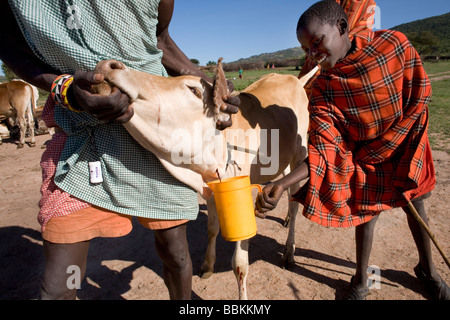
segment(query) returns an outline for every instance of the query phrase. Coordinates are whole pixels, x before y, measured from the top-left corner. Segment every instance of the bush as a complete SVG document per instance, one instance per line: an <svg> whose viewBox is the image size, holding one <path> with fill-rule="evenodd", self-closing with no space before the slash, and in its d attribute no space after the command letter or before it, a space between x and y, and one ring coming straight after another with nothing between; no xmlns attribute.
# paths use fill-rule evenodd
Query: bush
<svg viewBox="0 0 450 320"><path fill-rule="evenodd" d="M267 68L267 66L272 67L272 66L281 68L282 67L294 67L299 68L304 62L304 57L299 59L282 59L270 61L265 61L261 60L254 62L244 62L238 63L240 62L224 63L223 68L225 72L234 72L240 69L247 70L259 70Z"/></svg>

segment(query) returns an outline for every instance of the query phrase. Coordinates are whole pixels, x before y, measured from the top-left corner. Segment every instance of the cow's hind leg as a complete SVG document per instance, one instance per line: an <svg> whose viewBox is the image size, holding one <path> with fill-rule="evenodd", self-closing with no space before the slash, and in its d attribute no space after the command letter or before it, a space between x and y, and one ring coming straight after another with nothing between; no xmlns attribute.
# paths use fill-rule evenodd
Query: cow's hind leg
<svg viewBox="0 0 450 320"><path fill-rule="evenodd" d="M18 121L20 132L20 139L17 148L23 148L25 143L25 139L27 126L26 127L25 117L20 116L19 118L18 116Z"/></svg>
<svg viewBox="0 0 450 320"><path fill-rule="evenodd" d="M213 196L207 200L208 222L208 243L204 261L201 267L200 274L200 278L206 279L210 277L214 272L214 266L216 259L216 240L218 236L219 230L219 223L215 203Z"/></svg>
<svg viewBox="0 0 450 320"><path fill-rule="evenodd" d="M237 240L234 254L232 260L232 267L237 280L239 293L239 300L247 300L247 296L246 281L248 273L249 268L248 253L249 240L243 240L238 242Z"/></svg>
<svg viewBox="0 0 450 320"><path fill-rule="evenodd" d="M28 127L30 128L31 134L31 140L29 144L30 147L35 147L36 145L35 135L34 124L34 120L32 108L33 106L31 103L30 105L27 109L27 115Z"/></svg>

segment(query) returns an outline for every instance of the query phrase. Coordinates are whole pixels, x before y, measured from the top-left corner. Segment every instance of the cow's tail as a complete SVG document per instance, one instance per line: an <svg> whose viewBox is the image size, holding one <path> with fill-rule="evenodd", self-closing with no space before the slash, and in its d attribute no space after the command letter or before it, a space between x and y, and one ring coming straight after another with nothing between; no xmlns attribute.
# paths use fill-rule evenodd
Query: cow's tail
<svg viewBox="0 0 450 320"><path fill-rule="evenodd" d="M27 86L30 91L30 101L28 115L31 116L32 116L34 124L35 129L39 129L39 125L37 117L35 113L35 109L37 108L36 103L34 88L30 85L28 83L28 86Z"/></svg>
<svg viewBox="0 0 450 320"><path fill-rule="evenodd" d="M30 101L26 111L28 117L32 118L34 123L34 128L37 129L39 128L39 124L35 113L36 103L34 91L34 89L31 85L27 83L27 87L30 93ZM31 125L31 120L29 120L29 124Z"/></svg>
<svg viewBox="0 0 450 320"><path fill-rule="evenodd" d="M314 77L317 72L319 68L320 67L316 66L310 71L299 79L300 82L302 87L307 84L310 79Z"/></svg>

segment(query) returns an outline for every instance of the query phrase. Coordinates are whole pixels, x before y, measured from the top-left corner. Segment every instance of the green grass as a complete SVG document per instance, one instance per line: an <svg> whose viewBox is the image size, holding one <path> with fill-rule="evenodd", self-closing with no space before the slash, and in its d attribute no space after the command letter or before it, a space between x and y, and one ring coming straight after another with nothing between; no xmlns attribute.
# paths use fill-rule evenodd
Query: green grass
<svg viewBox="0 0 450 320"><path fill-rule="evenodd" d="M436 150L443 150L450 154L450 79L446 79L444 80L436 81L432 82L433 95L429 107L429 135L432 148Z"/></svg>
<svg viewBox="0 0 450 320"><path fill-rule="evenodd" d="M443 61L441 62L426 62L424 65L425 70L430 77L432 77L433 74L436 74L444 72L450 72L450 61Z"/></svg>
<svg viewBox="0 0 450 320"><path fill-rule="evenodd" d="M450 79L444 80L432 81L432 86L433 94L431 102L429 105L429 134L431 145L434 150L443 150L450 154ZM226 77L233 81L236 90L241 91L264 75L272 72L287 74L298 75L299 71L292 67L287 68L281 68L258 70L244 70L244 77L241 81L238 76L238 72L230 72L226 73ZM450 60L443 62L427 62L423 65L431 80L437 76L450 75Z"/></svg>
<svg viewBox="0 0 450 320"><path fill-rule="evenodd" d="M431 145L434 150L441 150L450 153L450 79L446 79L435 81L436 77L443 76L450 76L450 61L445 61L441 62L425 62L424 67L431 81L432 89L433 91L431 101L429 105L429 137Z"/></svg>
<svg viewBox="0 0 450 320"><path fill-rule="evenodd" d="M287 74L291 74L297 76L301 72L293 67L287 67L285 68L277 68L271 69L273 68L258 70L244 70L243 79L239 79L238 72L230 72L226 73L226 77L232 81L234 85L236 90L240 91L244 89L249 85L257 80L261 77L267 74L272 73Z"/></svg>
<svg viewBox="0 0 450 320"><path fill-rule="evenodd" d="M286 67L284 68L276 68L272 69L272 68L267 69L255 70L244 70L243 79L239 79L238 72L226 72L226 78L232 81L235 87L235 90L240 91L244 89L251 84L256 81L263 76L270 73L291 74L297 76L300 72L300 70L297 70L293 67ZM207 73L212 79L213 73Z"/></svg>

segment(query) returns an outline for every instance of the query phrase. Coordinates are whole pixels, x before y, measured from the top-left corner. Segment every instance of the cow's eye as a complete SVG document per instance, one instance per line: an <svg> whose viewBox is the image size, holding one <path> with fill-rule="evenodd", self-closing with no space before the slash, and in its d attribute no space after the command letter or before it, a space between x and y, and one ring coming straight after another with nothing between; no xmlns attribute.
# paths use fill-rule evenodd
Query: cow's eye
<svg viewBox="0 0 450 320"><path fill-rule="evenodd" d="M202 94L201 90L195 87L189 87L189 88L197 97L201 99L202 98Z"/></svg>

